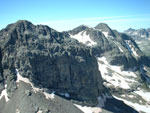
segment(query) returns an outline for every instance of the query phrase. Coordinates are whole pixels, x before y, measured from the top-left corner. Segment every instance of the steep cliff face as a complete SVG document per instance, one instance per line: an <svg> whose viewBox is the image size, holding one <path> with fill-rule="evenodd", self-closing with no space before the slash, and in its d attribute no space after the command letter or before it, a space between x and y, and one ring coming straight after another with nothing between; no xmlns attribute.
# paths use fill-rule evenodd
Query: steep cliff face
<svg viewBox="0 0 150 113"><path fill-rule="evenodd" d="M104 88L102 84L102 79L100 73L98 69L98 65L95 57L90 54L90 50L83 45L77 44L78 42L70 39L67 34L58 32L46 26L39 25L37 26L32 25L29 21L18 21L17 23L7 26L6 29L3 29L0 34L1 37L0 44L3 51L2 63L4 80L7 85L8 93L9 97L11 98L16 88L16 82L17 78L16 73L16 69L18 69L20 74L24 77L29 78L35 85L40 86L44 88L47 88L52 91L54 90L58 93L67 93L73 98L81 101L85 101L85 103L92 105L96 105L98 102L97 97L104 93Z"/></svg>

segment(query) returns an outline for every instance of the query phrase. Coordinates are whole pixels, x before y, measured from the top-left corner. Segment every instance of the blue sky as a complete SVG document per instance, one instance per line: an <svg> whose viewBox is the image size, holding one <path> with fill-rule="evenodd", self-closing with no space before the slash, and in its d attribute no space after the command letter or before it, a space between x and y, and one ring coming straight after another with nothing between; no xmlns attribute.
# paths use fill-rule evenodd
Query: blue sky
<svg viewBox="0 0 150 113"><path fill-rule="evenodd" d="M92 27L96 25L101 22L106 23L113 29L117 29L118 31L122 31L130 27L138 29L139 28L150 28L150 0L0 0L0 29L1 29L7 26L6 25L23 19L28 20L35 24L45 24L59 31L68 30L78 26L82 24L88 25L88 26Z"/></svg>

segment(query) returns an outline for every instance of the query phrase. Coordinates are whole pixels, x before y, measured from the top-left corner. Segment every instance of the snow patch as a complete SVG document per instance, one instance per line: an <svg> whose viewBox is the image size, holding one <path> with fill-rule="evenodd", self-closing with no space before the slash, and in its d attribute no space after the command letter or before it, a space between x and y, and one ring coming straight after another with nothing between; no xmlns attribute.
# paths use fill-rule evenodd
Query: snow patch
<svg viewBox="0 0 150 113"><path fill-rule="evenodd" d="M121 48L117 42L113 41L114 43L118 48L121 52L124 52L122 48Z"/></svg>
<svg viewBox="0 0 150 113"><path fill-rule="evenodd" d="M17 75L17 81L16 82L18 85L19 81L22 81L28 84L30 84L35 93L41 91L39 90L43 90L42 89L34 87L34 86L30 81L28 78L22 77L19 73L18 69L16 69Z"/></svg>
<svg viewBox="0 0 150 113"><path fill-rule="evenodd" d="M78 105L76 104L74 104L75 106L85 113L93 113L91 109L90 108L90 107Z"/></svg>
<svg viewBox="0 0 150 113"><path fill-rule="evenodd" d="M126 46L129 51L129 52L133 53L134 56L138 57L139 56L134 48L133 46L132 48L131 41L127 40L124 42L126 42Z"/></svg>
<svg viewBox="0 0 150 113"><path fill-rule="evenodd" d="M43 91L43 89L38 88L33 85L29 80L28 78L22 77L19 73L18 69L16 69L17 75L17 81L16 82L18 85L19 81L23 81L24 82L31 85L32 88L35 93L40 92L44 94L47 99L54 99L54 94L55 96L54 92L51 94L48 93Z"/></svg>
<svg viewBox="0 0 150 113"><path fill-rule="evenodd" d="M6 102L10 101L9 100L7 92L7 88L6 90L7 86L8 85L5 85L5 89L3 89L0 96L0 101L4 95Z"/></svg>
<svg viewBox="0 0 150 113"><path fill-rule="evenodd" d="M138 111L141 112L142 111L143 112L150 113L150 106L148 105L143 105L131 102L121 98L119 98L115 96L113 97L115 98L122 101L126 104L132 107Z"/></svg>
<svg viewBox="0 0 150 113"><path fill-rule="evenodd" d="M20 113L19 109L16 109L16 113Z"/></svg>
<svg viewBox="0 0 150 113"><path fill-rule="evenodd" d="M118 46L119 50L122 52L124 52L122 48Z"/></svg>
<svg viewBox="0 0 150 113"><path fill-rule="evenodd" d="M141 37L145 38L146 36L145 35L141 35Z"/></svg>
<svg viewBox="0 0 150 113"><path fill-rule="evenodd" d="M109 36L109 32L103 32L105 31L102 32L107 39L109 38L107 37L114 39L114 37L110 35Z"/></svg>
<svg viewBox="0 0 150 113"><path fill-rule="evenodd" d="M108 36L108 32L102 32L107 39Z"/></svg>
<svg viewBox="0 0 150 113"><path fill-rule="evenodd" d="M40 110L36 113L44 113L42 112L44 111Z"/></svg>
<svg viewBox="0 0 150 113"><path fill-rule="evenodd" d="M150 102L150 92L146 92L146 91L141 90L139 91L135 91L135 93L142 97L144 100Z"/></svg>
<svg viewBox="0 0 150 113"><path fill-rule="evenodd" d="M45 94L46 99L54 99L55 94L54 93L50 94L46 92L43 92L44 96Z"/></svg>
<svg viewBox="0 0 150 113"><path fill-rule="evenodd" d="M97 43L92 40L91 40L90 36L86 34L86 31L82 31L77 34L75 35L70 35L70 37L75 39L82 43L87 45L88 46L93 46L97 44Z"/></svg>
<svg viewBox="0 0 150 113"><path fill-rule="evenodd" d="M82 111L84 112L82 113L98 113L102 112L101 108L97 107L91 107L83 106L75 104L74 105Z"/></svg>
<svg viewBox="0 0 150 113"><path fill-rule="evenodd" d="M100 73L101 71L102 78L106 80L109 84L106 85L110 86L119 87L125 89L130 89L130 86L134 83L136 83L135 79L137 78L136 74L130 70L131 71L122 71L120 66L113 66L108 63L105 57L100 57L102 58L98 58L98 62ZM112 71L110 76L109 70L113 70Z"/></svg>
<svg viewBox="0 0 150 113"><path fill-rule="evenodd" d="M133 35L138 35L138 33L136 32L134 32Z"/></svg>

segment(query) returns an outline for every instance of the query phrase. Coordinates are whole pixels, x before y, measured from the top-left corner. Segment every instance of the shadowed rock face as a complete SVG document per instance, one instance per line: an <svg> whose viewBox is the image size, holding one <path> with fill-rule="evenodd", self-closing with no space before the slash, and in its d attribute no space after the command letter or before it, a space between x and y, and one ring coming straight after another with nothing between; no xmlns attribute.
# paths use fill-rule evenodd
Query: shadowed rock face
<svg viewBox="0 0 150 113"><path fill-rule="evenodd" d="M70 39L67 34L58 32L46 26L39 25L37 26L32 25L29 21L18 21L17 23L9 25L4 29L0 33L0 47L1 45L3 55L2 57L3 77L4 75L5 82L8 86L7 87L9 95L11 98L16 88L16 84L15 82L17 78L15 70L18 69L20 74L25 77L29 78L34 84L38 86L40 85L45 88L47 88L51 90L55 90L57 92L65 92L69 93L72 98L82 101L84 101L88 104L93 105L97 105L97 98L100 94L104 92L104 89L102 83L102 79L98 67L97 62L95 57L90 54L90 50L84 46L79 44L75 41Z"/></svg>

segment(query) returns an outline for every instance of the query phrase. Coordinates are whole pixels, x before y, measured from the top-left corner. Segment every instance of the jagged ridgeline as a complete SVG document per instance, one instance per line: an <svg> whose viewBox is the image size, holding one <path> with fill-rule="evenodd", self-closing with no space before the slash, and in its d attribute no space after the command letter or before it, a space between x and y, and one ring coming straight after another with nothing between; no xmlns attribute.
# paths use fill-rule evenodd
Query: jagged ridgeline
<svg viewBox="0 0 150 113"><path fill-rule="evenodd" d="M127 35L110 29L105 23L98 24L94 29L83 25L69 31L63 32L59 32L45 25L33 25L30 21L21 20L9 25L0 31L0 101L0 113L42 113L82 113L73 103L94 107L98 105L111 112L120 113L137 113L134 109L126 105L121 101L114 99L111 94L110 94L113 88L108 90L103 84L105 80L101 77L103 70L103 64L99 65L102 59L107 59L108 63L107 66L110 65L120 66L122 70L127 70L131 69L138 70L143 69L141 65L148 65L149 61L147 58L138 47L134 40ZM147 79L150 78L141 75L142 80L148 83Z"/></svg>
<svg viewBox="0 0 150 113"><path fill-rule="evenodd" d="M141 51L133 39L129 36L125 34L117 32L116 30L111 30L108 25L104 24L105 23L100 23L94 28L90 28L86 26L83 25L76 28L70 31L69 30L70 37L77 39L80 42L85 44L86 45L91 47L92 49L92 54L95 56L106 56L110 64L115 65L122 66L123 69L128 70L129 68L138 67L139 67L140 62L148 64L147 59L143 53ZM90 40L85 40L88 39ZM84 40L81 40L82 39Z"/></svg>

